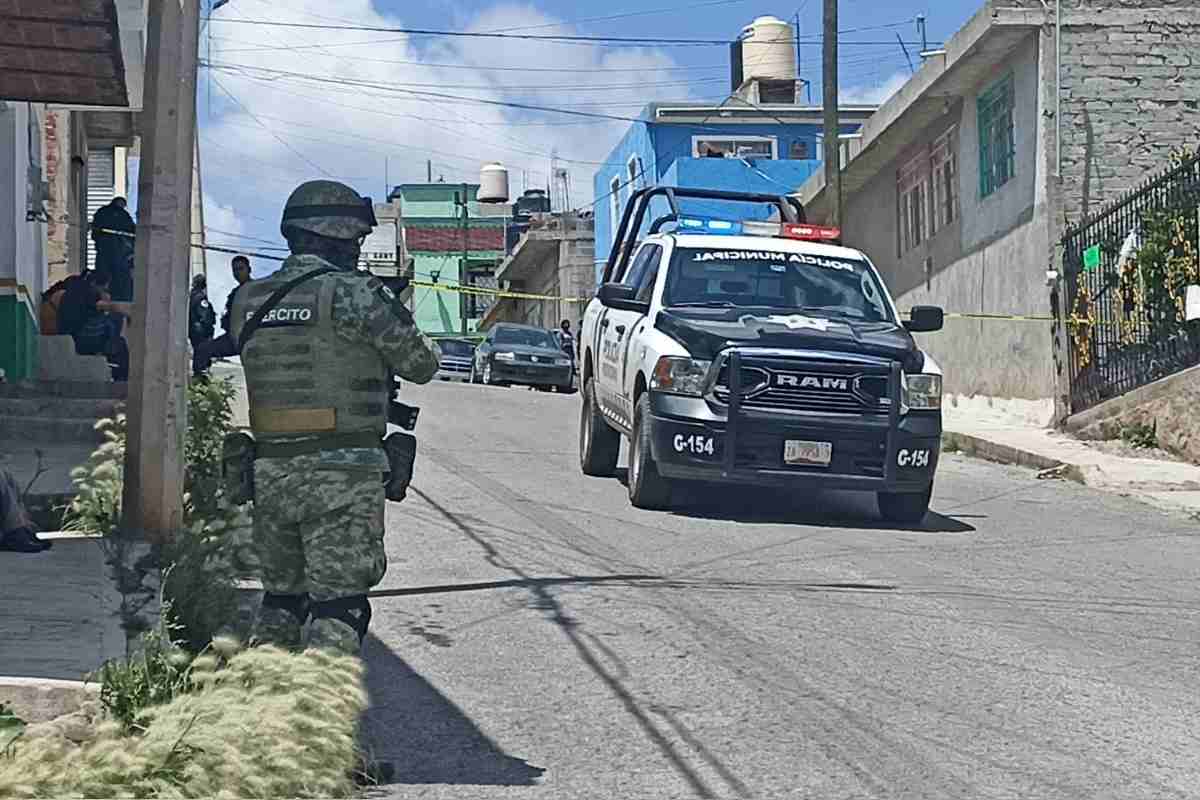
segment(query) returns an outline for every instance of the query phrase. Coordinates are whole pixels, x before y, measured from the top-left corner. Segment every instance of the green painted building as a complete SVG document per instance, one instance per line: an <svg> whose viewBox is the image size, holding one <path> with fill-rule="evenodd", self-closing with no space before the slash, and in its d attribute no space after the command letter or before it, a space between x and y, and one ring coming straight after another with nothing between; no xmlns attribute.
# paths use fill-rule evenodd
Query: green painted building
<svg viewBox="0 0 1200 800"><path fill-rule="evenodd" d="M467 332L473 332L494 300L491 296L470 295L458 292L465 258L465 284L495 289L495 269L504 256L506 218L502 215L508 207L497 208L476 202L478 184L419 183L398 185L388 199L400 198L405 248L413 263L411 307L419 328L432 335L456 335L462 332L464 314ZM467 199L465 220L460 199L465 190Z"/></svg>
<svg viewBox="0 0 1200 800"><path fill-rule="evenodd" d="M46 225L33 214L38 206L35 185L43 179L41 129L45 107L37 104L0 102L0 198L0 367L8 381L23 380L35 377L37 372L38 334L37 308L46 285Z"/></svg>

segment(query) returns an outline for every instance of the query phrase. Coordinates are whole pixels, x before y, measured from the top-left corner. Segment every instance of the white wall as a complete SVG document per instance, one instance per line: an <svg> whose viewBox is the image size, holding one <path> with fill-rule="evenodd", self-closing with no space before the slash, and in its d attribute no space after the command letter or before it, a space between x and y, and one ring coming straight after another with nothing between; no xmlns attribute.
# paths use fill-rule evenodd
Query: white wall
<svg viewBox="0 0 1200 800"><path fill-rule="evenodd" d="M36 304L46 287L46 238L45 223L25 221L29 206L30 172L36 182L44 179L45 154L41 132L44 128L44 105L0 100L0 291L12 292L11 282L15 280L18 295L30 305L36 320Z"/></svg>

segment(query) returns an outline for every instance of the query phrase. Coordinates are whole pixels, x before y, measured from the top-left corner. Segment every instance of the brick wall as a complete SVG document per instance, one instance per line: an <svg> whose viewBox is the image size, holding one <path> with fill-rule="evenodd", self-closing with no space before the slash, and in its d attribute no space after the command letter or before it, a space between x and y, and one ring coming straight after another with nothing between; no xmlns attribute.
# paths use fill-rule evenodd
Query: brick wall
<svg viewBox="0 0 1200 800"><path fill-rule="evenodd" d="M405 239L408 252L460 252L463 247L463 230L459 227L449 227L405 225ZM473 226L468 229L468 249L474 251L502 251L504 247L504 232L501 226Z"/></svg>
<svg viewBox="0 0 1200 800"><path fill-rule="evenodd" d="M1065 22L1062 34L1062 199L1067 219L1073 222L1103 206L1166 165L1170 151L1181 145L1200 145L1200 0L1154 0L1153 5L1133 0L1072 1L1063 3Z"/></svg>

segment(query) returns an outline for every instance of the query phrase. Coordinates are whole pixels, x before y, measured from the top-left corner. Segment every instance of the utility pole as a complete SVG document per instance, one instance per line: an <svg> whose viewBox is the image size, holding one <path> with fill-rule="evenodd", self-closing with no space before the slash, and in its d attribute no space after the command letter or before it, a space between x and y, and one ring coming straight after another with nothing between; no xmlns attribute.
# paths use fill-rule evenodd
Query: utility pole
<svg viewBox="0 0 1200 800"><path fill-rule="evenodd" d="M919 15L916 17L916 21L921 41L921 56L923 61L925 57L924 54L929 51L927 37L926 17L923 15Z"/></svg>
<svg viewBox="0 0 1200 800"><path fill-rule="evenodd" d="M135 310L130 328L131 362L127 407L127 434L123 504L123 532L128 539L159 543L168 542L183 525L184 441L186 432L187 340L188 290L191 241L191 197L195 132L196 68L199 32L200 0L149 3L148 18L144 126L138 200L138 228L135 249Z"/></svg>
<svg viewBox="0 0 1200 800"><path fill-rule="evenodd" d="M839 100L838 65L838 0L824 0L823 40L824 148L826 187L831 212L829 221L831 226L840 228L842 223L842 203Z"/></svg>
<svg viewBox="0 0 1200 800"><path fill-rule="evenodd" d="M469 247L469 220L468 185L463 182L461 197L462 219L462 254L459 272L459 298L461 334L466 335L468 331L468 317L467 304L468 296L465 290L467 283L467 271Z"/></svg>

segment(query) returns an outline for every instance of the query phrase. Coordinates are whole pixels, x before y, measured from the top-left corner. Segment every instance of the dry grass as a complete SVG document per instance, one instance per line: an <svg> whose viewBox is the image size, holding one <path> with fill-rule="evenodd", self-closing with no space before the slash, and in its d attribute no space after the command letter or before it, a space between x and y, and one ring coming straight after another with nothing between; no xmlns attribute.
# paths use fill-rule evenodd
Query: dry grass
<svg viewBox="0 0 1200 800"><path fill-rule="evenodd" d="M215 652L196 658L190 672L196 689L148 712L144 732L130 736L116 720L102 720L81 745L52 732L18 741L10 757L0 757L0 797L123 797L142 798L241 797L348 797L354 795L353 771L357 762L356 723L366 704L360 660L319 650L296 655L267 647L238 652L222 642L228 661Z"/></svg>

